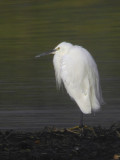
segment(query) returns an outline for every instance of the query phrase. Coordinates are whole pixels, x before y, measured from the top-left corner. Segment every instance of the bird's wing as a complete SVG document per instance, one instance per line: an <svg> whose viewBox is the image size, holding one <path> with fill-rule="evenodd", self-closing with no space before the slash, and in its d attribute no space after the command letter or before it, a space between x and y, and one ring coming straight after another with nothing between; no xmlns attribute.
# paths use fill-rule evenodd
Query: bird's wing
<svg viewBox="0 0 120 160"><path fill-rule="evenodd" d="M65 55L62 60L61 71L61 76L64 83L66 89L68 93L76 102L80 108L83 113L87 114L91 113L92 108L91 103L90 91L91 85L91 80L88 78L90 78L91 70L91 66L89 57L90 55L83 50L82 51L82 47L81 50L77 50L73 52L71 50L70 54Z"/></svg>

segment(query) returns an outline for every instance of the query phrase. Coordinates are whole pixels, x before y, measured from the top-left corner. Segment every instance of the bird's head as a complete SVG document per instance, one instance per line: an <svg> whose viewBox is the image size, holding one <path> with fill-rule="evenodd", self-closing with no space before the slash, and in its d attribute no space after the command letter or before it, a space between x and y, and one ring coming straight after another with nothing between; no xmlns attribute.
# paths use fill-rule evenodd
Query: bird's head
<svg viewBox="0 0 120 160"><path fill-rule="evenodd" d="M67 54L69 50L72 46L72 44L67 42L63 42L59 44L54 48L54 49L49 51L36 56L36 58L40 58L39 57L51 54L59 54L63 55Z"/></svg>

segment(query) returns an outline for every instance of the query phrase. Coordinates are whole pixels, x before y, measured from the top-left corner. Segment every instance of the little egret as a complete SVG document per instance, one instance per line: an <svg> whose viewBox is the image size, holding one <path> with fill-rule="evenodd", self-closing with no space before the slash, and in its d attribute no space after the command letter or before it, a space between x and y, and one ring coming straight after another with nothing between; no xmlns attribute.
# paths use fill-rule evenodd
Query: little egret
<svg viewBox="0 0 120 160"><path fill-rule="evenodd" d="M76 45L72 45L71 43L63 42L62 42L49 52L43 53L39 55L36 56L36 58L46 55L50 54L54 54L53 63L55 71L56 82L57 82L58 87L60 87L62 82L63 82L67 92L72 99L76 102L83 114L89 114L96 111L100 109L100 104L101 106L104 102L102 96L101 87L100 89L99 75L96 63L90 53L84 48L80 46Z"/></svg>

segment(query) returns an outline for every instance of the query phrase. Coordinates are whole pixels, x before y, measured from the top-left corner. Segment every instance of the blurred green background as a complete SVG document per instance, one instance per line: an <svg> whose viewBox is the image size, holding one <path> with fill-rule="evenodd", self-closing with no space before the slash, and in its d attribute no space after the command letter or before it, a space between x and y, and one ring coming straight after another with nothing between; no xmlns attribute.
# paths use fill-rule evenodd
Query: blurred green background
<svg viewBox="0 0 120 160"><path fill-rule="evenodd" d="M47 56L37 60L34 58L36 55L54 48L58 44L63 41L66 41L83 46L92 54L97 63L100 74L103 94L106 104L96 116L90 115L86 115L84 118L86 124L108 126L115 122L120 120L119 116L120 114L120 0L86 0L82 1L74 0L39 0L23 0L19 1L9 0L4 1L2 0L0 2L0 128L39 128L48 125L54 125L58 127L66 127L76 125L78 125L80 117L79 109L75 103L69 97L64 89L60 91L56 91L56 84L54 76L54 71L52 63L52 56Z"/></svg>

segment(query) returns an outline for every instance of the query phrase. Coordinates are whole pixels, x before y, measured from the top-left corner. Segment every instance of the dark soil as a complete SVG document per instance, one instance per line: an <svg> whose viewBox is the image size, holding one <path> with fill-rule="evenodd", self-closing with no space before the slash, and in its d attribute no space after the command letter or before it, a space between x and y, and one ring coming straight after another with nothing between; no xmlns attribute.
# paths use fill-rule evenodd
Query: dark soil
<svg viewBox="0 0 120 160"><path fill-rule="evenodd" d="M99 127L90 127L86 126L82 127L78 127L67 129L46 128L41 131L33 132L34 131L29 132L17 131L14 130L0 131L0 160L108 160L119 159L120 157L120 124L117 123L112 126L108 129L106 129Z"/></svg>

